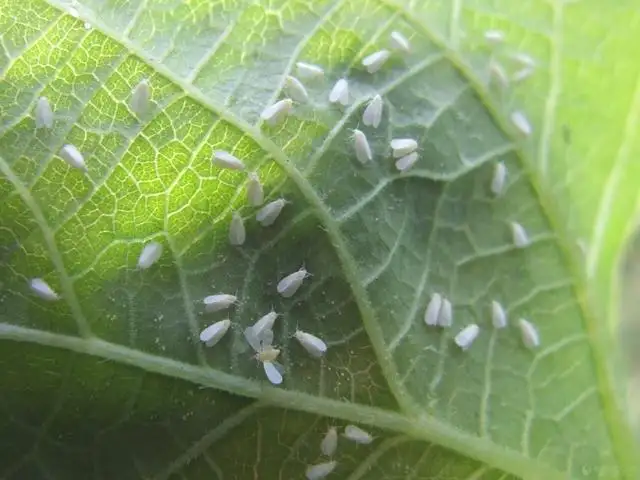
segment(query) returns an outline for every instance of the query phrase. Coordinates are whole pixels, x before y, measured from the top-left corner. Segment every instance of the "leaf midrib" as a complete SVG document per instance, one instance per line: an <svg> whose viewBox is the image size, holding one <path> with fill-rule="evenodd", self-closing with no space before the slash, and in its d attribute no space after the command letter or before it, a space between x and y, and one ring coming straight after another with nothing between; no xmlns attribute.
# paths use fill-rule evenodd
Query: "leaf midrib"
<svg viewBox="0 0 640 480"><path fill-rule="evenodd" d="M270 140L264 137L259 129L238 118L232 113L216 105L197 90L177 77L166 67L149 59L145 52L126 40L122 40L108 27L96 18L90 18L91 24L105 35L135 54L150 67L180 87L189 96L250 136L271 156L296 184L309 203L316 211L319 220L325 227L343 267L344 272L362 316L364 325L388 383L398 402L405 412L424 415L406 401L410 397L404 394L402 386L393 382L395 369L390 355L386 353L380 329L374 320L375 316L365 291L358 281L354 262L347 249L337 224L304 176L295 167L288 157ZM545 200L541 181L532 161L526 157L521 149L516 149L516 155L528 176L542 210L554 231L558 233L558 243L567 267L577 281L576 294L591 347L602 406L614 452L624 476L634 479L635 466L632 434L624 422L611 380L606 359L609 342L603 336L606 332L597 323L587 306L586 286L579 261L570 245L569 236L565 225L560 221L552 202ZM442 38L414 18L404 5L399 4L394 0L377 0L382 4L399 11L404 20L420 31L442 50L444 57L466 78L495 122L508 137L512 130L498 108L494 106L487 91L474 73ZM503 465L499 454L494 465L527 478L534 471L540 472L541 466L528 467L523 474ZM45 0L60 11L68 13L66 7L57 0ZM455 449L487 462L487 458L475 456L459 445ZM463 438L468 436L443 423L449 433L454 431ZM507 451L491 442L481 441L500 451ZM518 454L516 457L531 464L531 460ZM477 438L469 436L468 441L478 442ZM424 417L433 422L441 423L435 418ZM548 155L546 148L540 155ZM415 425L409 422L411 428Z"/></svg>

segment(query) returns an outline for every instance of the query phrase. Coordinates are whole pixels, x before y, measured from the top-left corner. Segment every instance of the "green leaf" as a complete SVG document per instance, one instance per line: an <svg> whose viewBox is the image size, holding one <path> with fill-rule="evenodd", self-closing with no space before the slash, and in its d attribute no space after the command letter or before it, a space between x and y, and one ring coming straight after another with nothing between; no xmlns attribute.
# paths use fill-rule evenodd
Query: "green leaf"
<svg viewBox="0 0 640 480"><path fill-rule="evenodd" d="M0 470L2 478L238 478L302 478L307 465L323 461L318 446L328 426L355 423L376 436L371 446L340 441L334 478L581 478L637 478L637 465L615 375L617 312L612 274L638 204L640 67L635 58L634 26L640 17L636 1L621 1L611 6L595 0L515 2L510 1L274 0L220 2L167 0L121 1L1 0L0 5L0 289L0 353L2 404ZM279 126L263 125L259 112L279 98L283 80L299 60L323 65L326 79L307 83L311 100ZM224 171L210 164L213 150L230 150L260 175L269 199L285 197L289 202L273 227L259 227L245 198L246 172ZM281 313L274 330L285 370L283 385L270 386L241 331L272 308ZM531 78L504 91L487 84L490 52L482 36L486 28L504 29L508 40L492 54L512 73L518 67L509 54L528 52L539 65ZM411 54L394 56L380 72L370 76L359 64L364 56L386 45L393 29L411 38ZM420 139L420 161L408 174L395 172L388 150L389 139L408 136ZM453 328L428 329L421 319L432 293L443 293L455 305ZM330 346L324 359L311 358L291 337L297 327L322 337ZM275 293L278 280L303 265L312 273L296 295L286 300ZM374 91L385 98L384 120L377 131L360 125L361 112ZM132 88L145 77L152 86L152 106L140 119L128 108ZM202 328L229 315L233 329L212 349L197 341ZM369 166L356 163L350 134L353 127L366 131L376 158ZM35 130L33 108L39 96L49 97L57 116L53 130ZM236 293L240 302L228 312L203 313L202 297L218 292ZM352 102L344 111L326 101L333 81L348 76ZM528 317L540 330L542 345L534 351L524 348L515 322ZM228 245L228 225L235 209L246 218L247 242L242 248ZM88 174L72 169L56 154L66 142L78 146L87 160ZM135 268L144 243L161 241L165 252L148 271ZM63 299L48 303L29 293L28 280L44 277ZM468 352L459 351L452 338L468 323L480 324L481 334ZM488 188L497 160L508 165L506 191L496 199ZM509 310L510 327L497 331L491 328L490 304L496 298ZM508 120L513 110L525 111L534 128L532 138L521 138ZM511 221L522 223L532 239L529 248L514 248L508 227ZM579 240L588 245L585 262L576 244Z"/></svg>

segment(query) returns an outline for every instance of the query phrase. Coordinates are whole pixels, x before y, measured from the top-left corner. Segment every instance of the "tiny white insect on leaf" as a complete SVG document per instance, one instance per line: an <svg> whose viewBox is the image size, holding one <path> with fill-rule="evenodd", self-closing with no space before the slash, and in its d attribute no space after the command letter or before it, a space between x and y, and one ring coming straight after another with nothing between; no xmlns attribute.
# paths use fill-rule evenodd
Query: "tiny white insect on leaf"
<svg viewBox="0 0 640 480"><path fill-rule="evenodd" d="M513 124L516 128L523 136L527 137L531 135L533 130L531 125L529 121L523 112L519 111L514 111L510 117Z"/></svg>
<svg viewBox="0 0 640 480"><path fill-rule="evenodd" d="M338 435L336 427L330 427L327 431L320 445L321 452L327 456L332 456L336 451L338 443Z"/></svg>
<svg viewBox="0 0 640 480"><path fill-rule="evenodd" d="M395 166L398 171L403 172L410 170L415 164L419 158L418 153L414 152L399 158L395 163Z"/></svg>
<svg viewBox="0 0 640 480"><path fill-rule="evenodd" d="M324 76L324 71L321 67L316 65L303 62L297 62L296 64L297 72L299 77L305 79L313 79L320 78Z"/></svg>
<svg viewBox="0 0 640 480"><path fill-rule="evenodd" d="M306 103L309 99L307 91L303 84L296 78L292 76L287 76L285 79L284 88L288 96L295 101L302 103Z"/></svg>
<svg viewBox="0 0 640 480"><path fill-rule="evenodd" d="M349 425L344 428L344 437L358 444L370 444L373 440L371 434L360 428L354 425Z"/></svg>
<svg viewBox="0 0 640 480"><path fill-rule="evenodd" d="M73 167L86 172L87 169L84 158L81 152L74 145L70 144L66 144L61 148L60 153L60 157L68 164Z"/></svg>
<svg viewBox="0 0 640 480"><path fill-rule="evenodd" d="M438 324L438 319L442 305L442 296L438 293L434 293L425 311L424 320L427 326L434 326Z"/></svg>
<svg viewBox="0 0 640 480"><path fill-rule="evenodd" d="M290 274L281 279L277 286L277 291L282 297L288 298L294 295L298 290L302 284L304 280L309 274L305 268L302 268L297 271Z"/></svg>
<svg viewBox="0 0 640 480"><path fill-rule="evenodd" d="M373 53L369 55L362 60L362 65L366 68L369 73L375 73L387 62L390 57L391 53L389 50L384 49Z"/></svg>
<svg viewBox="0 0 640 480"><path fill-rule="evenodd" d="M36 104L35 111L35 120L36 128L46 128L51 129L53 126L54 115L49 101L47 97L41 96L38 100Z"/></svg>
<svg viewBox="0 0 640 480"><path fill-rule="evenodd" d="M203 303L205 306L205 311L210 313L226 309L237 302L237 297L234 295L221 293L219 294L209 295L203 299Z"/></svg>
<svg viewBox="0 0 640 480"><path fill-rule="evenodd" d="M309 465L306 470L305 474L307 480L321 480L325 478L334 471L338 463L334 460L331 461L313 465Z"/></svg>
<svg viewBox="0 0 640 480"><path fill-rule="evenodd" d="M253 326L249 326L242 332L247 342L252 348L254 351L258 352L262 349L262 345L260 340L254 331Z"/></svg>
<svg viewBox="0 0 640 480"><path fill-rule="evenodd" d="M275 311L271 311L260 318L252 327L254 333L257 337L261 336L263 331L268 330L272 330L278 315Z"/></svg>
<svg viewBox="0 0 640 480"><path fill-rule="evenodd" d="M353 134L356 157L360 163L366 163L372 160L372 152L368 141L366 135L362 131L358 129L354 129Z"/></svg>
<svg viewBox="0 0 640 480"><path fill-rule="evenodd" d="M532 76L535 71L536 70L532 67L525 67L515 72L511 78L511 81L515 83L519 83L525 80L531 76Z"/></svg>
<svg viewBox="0 0 640 480"><path fill-rule="evenodd" d="M540 343L540 339L538 331L536 327L532 323L525 319L520 318L518 322L519 327L521 332L522 340L525 346L529 348L535 348L539 347Z"/></svg>
<svg viewBox="0 0 640 480"><path fill-rule="evenodd" d="M528 54L520 52L521 53L516 53L512 55L513 60L514 60L524 67L534 68L535 67L537 62Z"/></svg>
<svg viewBox="0 0 640 480"><path fill-rule="evenodd" d="M59 300L59 296L50 286L46 281L40 278L32 278L29 283L31 289L33 293L39 297L44 300L50 301L54 301Z"/></svg>
<svg viewBox="0 0 640 480"><path fill-rule="evenodd" d="M143 115L148 108L151 95L151 88L148 80L144 79L134 87L132 92L130 104L131 109L138 115Z"/></svg>
<svg viewBox="0 0 640 480"><path fill-rule="evenodd" d="M329 95L329 101L332 103L339 103L344 106L348 105L349 101L349 87L348 82L345 78L341 78L336 82Z"/></svg>
<svg viewBox="0 0 640 480"><path fill-rule="evenodd" d="M491 184L491 191L494 195L498 196L503 192L506 181L507 174L507 170L506 165L502 162L497 162L494 166L494 170L492 179Z"/></svg>
<svg viewBox="0 0 640 480"><path fill-rule="evenodd" d="M283 379L282 373L278 369L274 364L274 363L266 361L267 362L262 362L263 368L268 380L275 385L279 385L282 383Z"/></svg>
<svg viewBox="0 0 640 480"><path fill-rule="evenodd" d="M392 149L394 158L399 158L407 155L414 152L417 149L418 145L416 140L408 138L398 138L391 140L390 145Z"/></svg>
<svg viewBox="0 0 640 480"><path fill-rule="evenodd" d="M201 341L205 343L207 347L211 347L218 343L227 332L232 322L228 319L224 320L218 321L202 330L199 337Z"/></svg>
<svg viewBox="0 0 640 480"><path fill-rule="evenodd" d="M453 322L453 314L452 303L447 298L443 298L442 305L438 317L438 325L442 327L450 327Z"/></svg>
<svg viewBox="0 0 640 480"><path fill-rule="evenodd" d="M154 264L155 264L162 254L163 248L161 243L153 241L146 244L143 248L138 259L138 268L143 270L150 268Z"/></svg>
<svg viewBox="0 0 640 480"><path fill-rule="evenodd" d="M370 101L364 111L362 117L364 125L371 126L377 129L380 124L382 116L383 106L383 102L382 97L377 93Z"/></svg>
<svg viewBox="0 0 640 480"><path fill-rule="evenodd" d="M326 353L327 349L327 345L323 340L316 336L306 332L300 330L296 330L294 336L307 352L311 355L315 357L321 357Z"/></svg>
<svg viewBox="0 0 640 480"><path fill-rule="evenodd" d="M523 226L519 223L515 222L511 222L511 227L513 242L516 247L520 248L524 248L530 245L530 240L528 235L526 231Z"/></svg>
<svg viewBox="0 0 640 480"><path fill-rule="evenodd" d="M260 349L254 357L261 362L274 362L278 357L280 353L280 350L273 347L270 345Z"/></svg>
<svg viewBox="0 0 640 480"><path fill-rule="evenodd" d="M244 244L246 239L246 231L243 218L238 212L233 212L232 219L230 224L229 233L229 238L230 244L236 246L240 246Z"/></svg>
<svg viewBox="0 0 640 480"><path fill-rule="evenodd" d="M507 325L507 314L502 305L498 301L494 300L492 302L492 325L496 328L505 328Z"/></svg>
<svg viewBox="0 0 640 480"><path fill-rule="evenodd" d="M262 111L261 115L261 119L267 122L268 125L274 126L280 123L292 112L293 102L290 98L286 98L279 101L274 104L267 107Z"/></svg>
<svg viewBox="0 0 640 480"><path fill-rule="evenodd" d="M286 203L286 199L280 198L269 203L260 209L256 214L256 219L262 226L267 227L272 225L277 219L281 213L283 208Z"/></svg>
<svg viewBox="0 0 640 480"><path fill-rule="evenodd" d="M264 191L258 175L253 172L248 173L247 192L247 196L248 202L252 207L261 206L264 202Z"/></svg>
<svg viewBox="0 0 640 480"><path fill-rule="evenodd" d="M491 44L498 44L503 42L505 38L505 33L499 30L488 30L484 32L484 37L487 42Z"/></svg>
<svg viewBox="0 0 640 480"><path fill-rule="evenodd" d="M411 45L409 41L402 33L397 31L393 31L390 35L390 45L392 49L405 53L409 53L411 50Z"/></svg>
<svg viewBox="0 0 640 480"><path fill-rule="evenodd" d="M454 341L463 351L468 349L476 339L478 337L480 330L478 324L470 324L464 328L454 337Z"/></svg>
<svg viewBox="0 0 640 480"><path fill-rule="evenodd" d="M243 170L245 167L244 163L238 158L227 151L221 150L217 150L213 152L212 160L212 164L219 167L227 169L236 170Z"/></svg>
<svg viewBox="0 0 640 480"><path fill-rule="evenodd" d="M502 88L507 88L510 82L507 74L503 66L495 60L491 60L489 65L490 79L491 81L495 81Z"/></svg>

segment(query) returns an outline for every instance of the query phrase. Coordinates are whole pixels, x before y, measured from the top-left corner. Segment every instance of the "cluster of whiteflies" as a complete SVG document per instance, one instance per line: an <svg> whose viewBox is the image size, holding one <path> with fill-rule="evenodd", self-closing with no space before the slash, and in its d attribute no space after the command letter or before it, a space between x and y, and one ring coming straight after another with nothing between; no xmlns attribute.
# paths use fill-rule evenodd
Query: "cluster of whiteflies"
<svg viewBox="0 0 640 480"><path fill-rule="evenodd" d="M337 466L337 461L332 459L327 461L307 466L306 473L307 480L320 480L326 477L334 471ZM348 425L344 428L342 436L346 439L357 444L363 445L367 445L373 442L374 438L370 433L354 425ZM320 446L321 453L325 456L332 458L337 451L339 435L336 427L330 427L321 441Z"/></svg>

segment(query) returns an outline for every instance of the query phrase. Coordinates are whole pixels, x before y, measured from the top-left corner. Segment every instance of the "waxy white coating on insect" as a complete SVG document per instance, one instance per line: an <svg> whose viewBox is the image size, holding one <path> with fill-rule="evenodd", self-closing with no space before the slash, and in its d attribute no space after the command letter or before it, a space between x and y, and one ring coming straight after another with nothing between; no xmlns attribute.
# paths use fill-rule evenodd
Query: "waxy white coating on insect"
<svg viewBox="0 0 640 480"><path fill-rule="evenodd" d="M425 311L424 320L427 326L434 326L438 324L438 320L440 312L442 305L442 296L438 293L434 293Z"/></svg>
<svg viewBox="0 0 640 480"><path fill-rule="evenodd" d="M199 337L202 342L204 342L207 347L211 347L218 343L227 332L232 322L228 319L224 320L218 321L202 330Z"/></svg>
<svg viewBox="0 0 640 480"><path fill-rule="evenodd" d="M391 53L389 50L384 49L373 53L369 55L362 60L362 65L366 68L369 73L375 73L387 62L390 57Z"/></svg>
<svg viewBox="0 0 640 480"><path fill-rule="evenodd" d="M39 297L44 300L50 301L54 301L59 300L59 296L50 286L46 281L40 278L35 278L30 280L29 284L31 289L33 293Z"/></svg>
<svg viewBox="0 0 640 480"><path fill-rule="evenodd" d="M282 297L289 298L295 294L302 284L305 278L309 275L306 269L304 267L299 270L288 275L281 279L277 286L277 291Z"/></svg>
<svg viewBox="0 0 640 480"><path fill-rule="evenodd" d="M283 376L274 363L267 361L262 362L263 368L268 380L275 385L280 385L283 380Z"/></svg>
<svg viewBox="0 0 640 480"><path fill-rule="evenodd" d="M37 101L35 108L35 122L36 128L47 128L51 129L53 126L53 120L54 118L52 109L50 103L46 97L42 96Z"/></svg>
<svg viewBox="0 0 640 480"><path fill-rule="evenodd" d="M373 437L369 433L362 429L354 425L349 425L344 428L344 437L358 444L369 444L373 441Z"/></svg>
<svg viewBox="0 0 640 480"><path fill-rule="evenodd" d="M479 335L480 330L478 324L470 324L463 329L454 337L454 341L463 351L468 349Z"/></svg>
<svg viewBox="0 0 640 480"><path fill-rule="evenodd" d="M320 445L321 452L327 456L332 456L335 452L337 448L338 442L338 435L336 427L330 427L327 431Z"/></svg>
<svg viewBox="0 0 640 480"><path fill-rule="evenodd" d="M228 169L235 170L242 170L246 167L240 159L228 152L223 150L217 150L213 152L212 161L213 165Z"/></svg>
<svg viewBox="0 0 640 480"><path fill-rule="evenodd" d="M320 66L303 62L297 62L296 64L297 72L299 77L305 79L312 79L319 78L324 76L324 70Z"/></svg>
<svg viewBox="0 0 640 480"><path fill-rule="evenodd" d="M305 473L307 480L321 480L325 478L334 471L338 463L335 460L327 462L308 466Z"/></svg>
<svg viewBox="0 0 640 480"><path fill-rule="evenodd" d="M519 52L521 53L516 53L512 55L512 58L517 62L524 67L534 68L536 65L536 61L529 55L525 53Z"/></svg>
<svg viewBox="0 0 640 480"><path fill-rule="evenodd" d="M59 154L62 159L68 164L73 167L79 169L83 171L87 171L87 169L84 158L81 152L74 145L70 144L65 144L61 149Z"/></svg>
<svg viewBox="0 0 640 480"><path fill-rule="evenodd" d="M511 222L510 227L511 225L512 236L514 245L519 248L523 248L528 246L530 244L530 240L528 235L526 231L522 225L516 222Z"/></svg>
<svg viewBox="0 0 640 480"><path fill-rule="evenodd" d="M529 121L522 111L516 111L511 114L510 118L513 124L517 129L520 133L526 137L530 136L532 133L532 127Z"/></svg>
<svg viewBox="0 0 640 480"><path fill-rule="evenodd" d="M260 337L265 330L272 330L276 320L279 314L272 310L268 313L260 318L252 327L253 331L256 336Z"/></svg>
<svg viewBox="0 0 640 480"><path fill-rule="evenodd" d="M284 88L288 96L295 101L302 103L306 103L309 99L307 91L303 84L296 78L292 76L286 76L284 84Z"/></svg>
<svg viewBox="0 0 640 480"><path fill-rule="evenodd" d="M339 103L344 106L348 105L349 101L349 89L348 82L345 78L341 78L336 82L329 95L329 101L332 103Z"/></svg>
<svg viewBox="0 0 640 480"><path fill-rule="evenodd" d="M400 158L395 162L395 166L398 171L404 172L410 169L414 166L417 161L419 157L417 152L413 152Z"/></svg>
<svg viewBox="0 0 640 480"><path fill-rule="evenodd" d="M409 41L402 33L397 31L393 31L390 35L390 45L392 49L406 53L409 53L411 49L411 45Z"/></svg>
<svg viewBox="0 0 640 480"><path fill-rule="evenodd" d="M393 153L394 158L399 158L407 155L414 152L417 149L418 145L416 140L408 138L401 138L397 139L392 139L390 143Z"/></svg>
<svg viewBox="0 0 640 480"><path fill-rule="evenodd" d="M245 338L254 351L259 352L266 348L271 347L273 343L274 334L272 329L266 328L259 331L254 330L254 326L249 326L243 331Z"/></svg>
<svg viewBox="0 0 640 480"><path fill-rule="evenodd" d="M162 254L163 246L159 242L153 241L146 244L143 248L138 259L138 263L137 265L139 269L146 269L150 268L154 264L155 264Z"/></svg>
<svg viewBox="0 0 640 480"><path fill-rule="evenodd" d="M380 124L382 116L383 106L383 102L382 97L377 93L370 101L364 111L362 118L364 125L371 126L377 129Z"/></svg>
<svg viewBox="0 0 640 480"><path fill-rule="evenodd" d="M505 310L501 304L498 301L494 300L492 302L492 325L496 328L505 328L507 325L507 314Z"/></svg>
<svg viewBox="0 0 640 480"><path fill-rule="evenodd" d="M248 175L247 190L247 199L249 204L254 207L261 206L264 202L264 191L258 175L254 172L250 172Z"/></svg>
<svg viewBox="0 0 640 480"><path fill-rule="evenodd" d="M267 107L262 111L261 115L261 119L265 121L272 126L276 125L282 122L291 111L293 106L293 102L290 98L286 98L279 101L272 105Z"/></svg>
<svg viewBox="0 0 640 480"><path fill-rule="evenodd" d="M215 294L205 297L203 300L204 305L207 312L214 312L226 309L235 303L236 303L237 299L236 295L226 294Z"/></svg>
<svg viewBox="0 0 640 480"><path fill-rule="evenodd" d="M453 322L453 313L452 304L447 298L443 298L441 308L438 317L438 325L442 327L450 327Z"/></svg>
<svg viewBox="0 0 640 480"><path fill-rule="evenodd" d="M522 340L525 346L529 348L535 348L539 347L540 343L540 339L538 331L536 327L532 323L525 319L520 318L518 322L519 327L521 332Z"/></svg>
<svg viewBox="0 0 640 480"><path fill-rule="evenodd" d="M372 154L371 149L366 136L362 131L358 129L354 129L353 134L356 157L360 163L366 163L372 160Z"/></svg>
<svg viewBox="0 0 640 480"><path fill-rule="evenodd" d="M132 93L130 103L130 107L136 114L141 115L145 113L148 108L151 95L151 88L148 80L144 79L134 87Z"/></svg>
<svg viewBox="0 0 640 480"><path fill-rule="evenodd" d="M238 212L233 212L232 219L230 224L229 233L229 240L230 244L236 246L240 246L244 244L246 239L246 231L243 218Z"/></svg>
<svg viewBox="0 0 640 480"><path fill-rule="evenodd" d="M507 88L510 82L507 74L503 66L495 60L490 60L489 71L491 76L491 80L495 80L502 88Z"/></svg>
<svg viewBox="0 0 640 480"><path fill-rule="evenodd" d="M325 342L318 337L314 335L300 330L296 330L294 336L307 352L311 355L315 357L320 357L324 355L327 350L327 346Z"/></svg>
<svg viewBox="0 0 640 480"><path fill-rule="evenodd" d="M491 191L495 196L500 195L504 189L505 183L506 183L507 171L506 165L502 162L497 162L494 166L494 170L491 183Z"/></svg>
<svg viewBox="0 0 640 480"><path fill-rule="evenodd" d="M505 38L505 33L499 30L488 30L484 32L484 37L486 41L492 44L498 44L503 42Z"/></svg>
<svg viewBox="0 0 640 480"><path fill-rule="evenodd" d="M282 210L286 203L286 199L280 198L269 203L260 209L256 214L256 219L262 226L266 227L272 225L276 220L279 216Z"/></svg>

